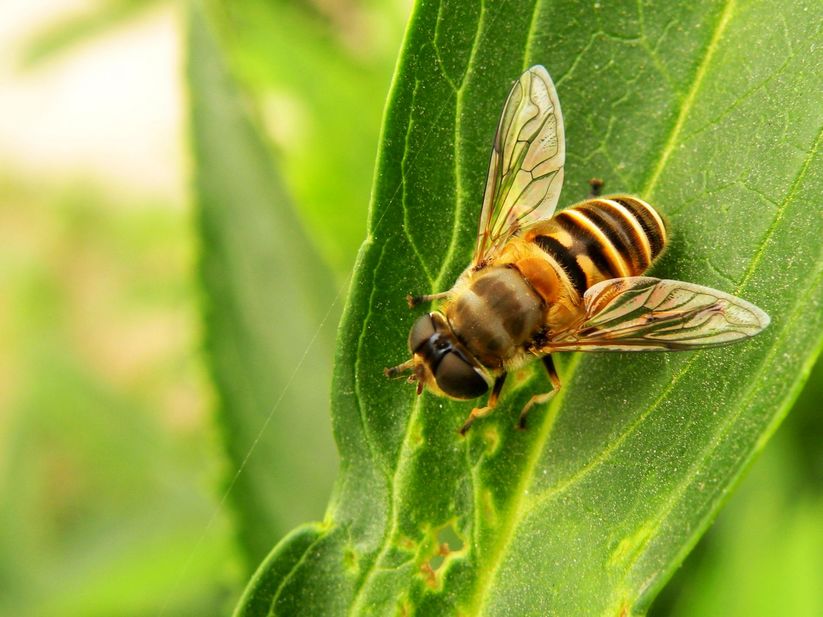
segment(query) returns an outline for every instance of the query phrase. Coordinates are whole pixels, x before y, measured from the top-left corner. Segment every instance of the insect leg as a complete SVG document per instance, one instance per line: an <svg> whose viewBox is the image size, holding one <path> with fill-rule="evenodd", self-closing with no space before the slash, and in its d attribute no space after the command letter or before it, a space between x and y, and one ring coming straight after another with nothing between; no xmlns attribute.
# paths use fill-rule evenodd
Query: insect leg
<svg viewBox="0 0 823 617"><path fill-rule="evenodd" d="M447 297L450 293L448 291L439 293L424 295L416 295L408 294L406 298L409 308L413 308L418 305L425 302L429 302Z"/></svg>
<svg viewBox="0 0 823 617"><path fill-rule="evenodd" d="M496 378L486 406L479 408L474 408L466 419L459 432L464 435L476 419L489 415L495 408L507 375L505 372Z"/></svg>
<svg viewBox="0 0 823 617"><path fill-rule="evenodd" d="M524 407L520 414L518 422L518 428L522 429L526 429L526 416L533 406L546 403L558 392L562 385L553 362L551 355L547 355L542 358L543 364L548 374L552 386L552 390L545 393L533 395Z"/></svg>

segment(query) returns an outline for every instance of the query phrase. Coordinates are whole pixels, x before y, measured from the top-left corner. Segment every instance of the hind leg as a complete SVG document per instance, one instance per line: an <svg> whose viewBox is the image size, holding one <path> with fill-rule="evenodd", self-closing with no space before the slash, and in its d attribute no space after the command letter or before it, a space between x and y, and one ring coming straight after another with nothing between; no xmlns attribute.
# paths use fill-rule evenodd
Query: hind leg
<svg viewBox="0 0 823 617"><path fill-rule="evenodd" d="M526 428L526 419L529 412L534 406L549 402L561 388L561 383L552 359L551 355L547 355L542 358L543 364L548 374L552 388L549 392L533 395L521 411L518 422L518 428L522 430Z"/></svg>

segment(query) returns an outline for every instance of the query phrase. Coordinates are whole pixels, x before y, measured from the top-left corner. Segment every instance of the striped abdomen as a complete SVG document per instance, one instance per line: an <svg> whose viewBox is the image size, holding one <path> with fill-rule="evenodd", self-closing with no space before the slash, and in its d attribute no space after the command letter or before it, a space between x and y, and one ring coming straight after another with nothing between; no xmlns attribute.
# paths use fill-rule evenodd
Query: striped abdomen
<svg viewBox="0 0 823 617"><path fill-rule="evenodd" d="M551 219L529 231L525 239L536 244L557 267L570 285L582 296L586 289L603 280L642 274L665 247L667 238L665 226L661 216L647 203L633 196L619 195L591 199L559 212Z"/></svg>

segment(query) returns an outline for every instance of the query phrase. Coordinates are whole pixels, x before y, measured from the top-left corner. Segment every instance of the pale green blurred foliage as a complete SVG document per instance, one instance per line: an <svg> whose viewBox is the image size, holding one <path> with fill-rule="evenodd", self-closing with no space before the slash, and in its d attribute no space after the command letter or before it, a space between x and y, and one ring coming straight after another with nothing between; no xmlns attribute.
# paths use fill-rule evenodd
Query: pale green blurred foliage
<svg viewBox="0 0 823 617"><path fill-rule="evenodd" d="M7 239L0 248L3 305L0 326L3 335L2 372L2 431L0 549L0 615L138 615L155 611L197 541L201 540L197 562L168 603L172 613L222 614L237 581L230 565L232 552L226 523L221 515L209 529L205 528L214 511L214 481L219 460L207 416L210 394L198 354L198 321L192 277L193 243L185 213L164 203L137 201L87 185L50 185L47 178L3 177L0 181L0 224Z"/></svg>
<svg viewBox="0 0 823 617"><path fill-rule="evenodd" d="M54 178L53 168L21 172L4 150L0 177L0 501L0 615L179 615L227 615L245 582L231 524L220 498L236 464L225 461L218 434L209 418L215 400L202 355L198 283L194 274L198 250L190 212L171 195L154 199L85 179ZM292 40L267 38L267 21L275 18L262 3L251 2L246 13L225 16L233 66L273 144L300 218L342 286L362 237L381 112L408 5L405 1L272 3L280 19L288 19ZM654 607L653 615L823 615L819 576L823 568L823 461L818 441L823 427L823 372L819 364L797 405L701 544ZM112 0L94 4L88 13L44 16L42 29L17 49L20 65L34 72L95 36L109 34L165 4L157 1ZM321 69L328 72L321 81L339 96L328 97L309 76ZM349 144L354 155L342 162L337 155Z"/></svg>

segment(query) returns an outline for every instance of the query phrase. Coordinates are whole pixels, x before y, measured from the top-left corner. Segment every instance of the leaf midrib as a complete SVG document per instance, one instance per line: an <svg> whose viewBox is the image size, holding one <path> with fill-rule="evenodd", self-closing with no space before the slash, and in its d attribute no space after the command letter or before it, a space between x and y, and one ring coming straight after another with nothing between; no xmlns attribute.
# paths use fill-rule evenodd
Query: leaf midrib
<svg viewBox="0 0 823 617"><path fill-rule="evenodd" d="M484 559L485 566L480 572L476 587L477 593L469 605L468 615L480 615L485 607L491 582L495 578L510 544L514 530L518 527L525 513L524 502L527 487L532 480L539 459L550 437L563 400L565 389L562 389L550 404L541 433L535 441L523 473L513 494L513 500L505 518L507 523L496 537L500 539ZM683 100L680 110L664 146L658 163L652 171L642 191L644 196L651 195L674 149L689 112L693 106L707 69L713 57L720 38L730 20L735 0L727 0L713 31L697 69L691 87ZM581 354L575 353L563 381L570 384L580 363ZM527 41L526 50L531 45Z"/></svg>

